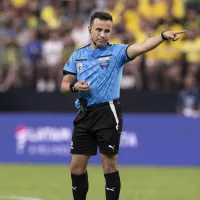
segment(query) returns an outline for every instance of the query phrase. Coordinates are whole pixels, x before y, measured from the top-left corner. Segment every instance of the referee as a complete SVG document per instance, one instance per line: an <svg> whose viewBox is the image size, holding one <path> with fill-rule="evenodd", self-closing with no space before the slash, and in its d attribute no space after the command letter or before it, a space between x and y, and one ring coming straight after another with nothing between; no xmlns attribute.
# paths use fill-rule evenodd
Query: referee
<svg viewBox="0 0 200 200"><path fill-rule="evenodd" d="M79 111L77 116L74 121L74 129L72 138L71 149L72 158L71 163L71 168L72 188L74 200L86 200L86 196L89 186L88 181L87 166L90 156L97 155L97 147L99 148L101 161L103 167L106 185L105 188L106 200L118 200L120 192L120 176L117 167L117 156L118 154L123 120L120 102L120 81L124 64L132 60L138 56L155 48L166 40L170 40L175 41L179 39L179 34L187 32L185 30L179 31L166 31L157 36L149 38L139 44L126 45L124 44L117 44L113 45L109 43L113 26L112 17L109 13L101 12L96 12L91 16L89 29L91 43L84 47L74 51L69 60L65 65L63 71L64 76L61 85L61 89L63 93L78 92L78 98L75 103L76 107Z"/></svg>

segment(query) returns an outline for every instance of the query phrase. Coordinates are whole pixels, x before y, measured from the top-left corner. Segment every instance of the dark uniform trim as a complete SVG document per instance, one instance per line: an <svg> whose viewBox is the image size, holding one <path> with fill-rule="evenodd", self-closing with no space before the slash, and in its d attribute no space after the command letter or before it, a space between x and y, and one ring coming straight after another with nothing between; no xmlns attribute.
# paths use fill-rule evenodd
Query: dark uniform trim
<svg viewBox="0 0 200 200"><path fill-rule="evenodd" d="M78 61L87 61L87 59L76 59L75 61L77 62Z"/></svg>
<svg viewBox="0 0 200 200"><path fill-rule="evenodd" d="M74 51L78 51L79 50L87 47L91 45L89 44L87 45L82 47Z"/></svg>
<svg viewBox="0 0 200 200"><path fill-rule="evenodd" d="M63 75L69 75L67 74L74 75L76 76L78 74L64 70L63 71Z"/></svg>
<svg viewBox="0 0 200 200"><path fill-rule="evenodd" d="M91 45L92 44L88 44L88 45L82 47L74 51L77 51L81 49L85 48ZM107 45L112 46L114 44L110 44L108 41Z"/></svg>
<svg viewBox="0 0 200 200"><path fill-rule="evenodd" d="M109 55L105 55L99 56L99 58L104 57L112 56L112 54L107 54Z"/></svg>
<svg viewBox="0 0 200 200"><path fill-rule="evenodd" d="M132 45L133 44L129 45L128 45L126 49L126 55L127 57L130 61L134 59L135 58L130 58L127 53L127 51L128 47Z"/></svg>

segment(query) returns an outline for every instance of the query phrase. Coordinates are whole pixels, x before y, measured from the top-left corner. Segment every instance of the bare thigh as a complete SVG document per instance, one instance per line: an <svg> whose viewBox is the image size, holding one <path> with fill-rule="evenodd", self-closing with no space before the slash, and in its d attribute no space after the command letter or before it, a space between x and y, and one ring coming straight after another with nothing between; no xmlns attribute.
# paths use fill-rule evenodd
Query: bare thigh
<svg viewBox="0 0 200 200"><path fill-rule="evenodd" d="M90 156L88 155L79 155L73 154L72 157L70 169L72 174L74 174L79 175L84 174L87 169L88 159L89 161Z"/></svg>

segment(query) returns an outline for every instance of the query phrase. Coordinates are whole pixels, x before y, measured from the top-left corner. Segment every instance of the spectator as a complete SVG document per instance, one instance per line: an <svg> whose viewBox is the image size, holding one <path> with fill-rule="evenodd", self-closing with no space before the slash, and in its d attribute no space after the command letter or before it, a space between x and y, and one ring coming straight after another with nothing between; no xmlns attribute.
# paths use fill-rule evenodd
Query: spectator
<svg viewBox="0 0 200 200"><path fill-rule="evenodd" d="M41 67L40 76L44 71L45 73L43 77L42 76L38 77L37 85L36 87L37 91L41 92L47 90L45 91L51 92L56 90L56 86L59 68L63 65L62 64L63 56L62 58L63 52L63 44L59 36L59 33L55 30L50 32L50 38L42 44L42 52L43 66ZM46 79L45 81L45 77L46 75Z"/></svg>
<svg viewBox="0 0 200 200"><path fill-rule="evenodd" d="M4 92L8 90L11 86L15 86L16 87L20 82L19 77L17 72L18 72L20 65L19 66L21 56L20 55L20 50L15 40L12 36L8 36L4 42L3 46L0 53L1 53L1 58L0 77L0 92ZM4 73L4 77L2 76Z"/></svg>
<svg viewBox="0 0 200 200"><path fill-rule="evenodd" d="M200 116L200 95L199 90L197 86L195 77L191 75L187 75L184 80L184 89L179 92L177 106L177 114L178 114L190 117L195 117Z"/></svg>
<svg viewBox="0 0 200 200"><path fill-rule="evenodd" d="M88 44L89 42L89 35L88 31L87 26L85 23L84 25L83 16L80 15L80 17L79 15L74 23L74 27L72 31L71 32L71 36L75 43L77 48L83 47L84 46ZM88 41L83 39L84 38L88 38Z"/></svg>
<svg viewBox="0 0 200 200"><path fill-rule="evenodd" d="M181 37L176 43L164 43L154 50L146 54L144 59L140 60L135 60L127 65L123 75L121 89L130 89L141 90L144 84L151 91L167 92L165 91L179 91L184 77L186 73L192 74L196 77L198 82L200 82L200 36L200 21L199 12L200 4L198 0L137 0L133 1L125 0L77 0L69 1L55 0L57 1L49 0L42 1L36 0L0 0L0 54L1 58L0 65L0 81L7 88L0 91L6 91L13 86L18 87L25 87L39 91L55 91L59 84L62 69L60 63L65 63L70 52L89 43L89 35L87 30L88 18L93 11L104 10L108 12L113 16L114 28L112 37L110 42L114 44L121 43L138 43L155 34L167 29L174 30L186 29L187 33L185 38ZM5 62L6 56L2 58L3 54L12 47L15 56L11 57L12 63ZM5 44L8 36L15 38L15 48L14 46ZM59 58L57 64L49 64L55 57ZM57 32L56 41L52 41L52 37ZM55 56L47 57L47 55L52 55L55 49ZM14 64L14 57L18 63ZM81 39L88 38L88 41ZM143 74L141 79L141 69Z"/></svg>
<svg viewBox="0 0 200 200"><path fill-rule="evenodd" d="M123 11L124 5L123 3L117 0L108 0L110 1L105 1L106 3L106 7L105 12L107 12L111 14L113 18L113 24L115 25L119 23L120 21L121 15Z"/></svg>
<svg viewBox="0 0 200 200"><path fill-rule="evenodd" d="M30 30L29 35L29 42L25 45L24 50L24 60L22 69L24 69L21 72L24 84L24 85L34 87L35 84L34 81L35 80L37 75L36 76L39 66L40 64L41 66L42 52L42 42L39 40L37 32L33 30Z"/></svg>

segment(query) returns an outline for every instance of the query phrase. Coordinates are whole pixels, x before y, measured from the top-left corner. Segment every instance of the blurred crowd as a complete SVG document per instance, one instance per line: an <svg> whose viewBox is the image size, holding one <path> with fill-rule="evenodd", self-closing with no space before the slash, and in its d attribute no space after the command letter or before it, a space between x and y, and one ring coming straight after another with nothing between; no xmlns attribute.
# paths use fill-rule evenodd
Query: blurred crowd
<svg viewBox="0 0 200 200"><path fill-rule="evenodd" d="M114 24L112 37L109 43L122 43L126 44L139 43L149 37L159 34L164 30L178 30L187 29L187 34L181 36L177 42L165 42L157 48L125 65L120 88L125 89L147 90L159 92L165 92L180 91L184 84L184 80L189 76L195 78L195 84L200 83L200 2L197 0L114 0L6 0L0 0L0 92L5 92L12 88L28 88L40 92L51 92L56 90L60 90L60 83L63 76L62 71L64 65L74 50L88 44L89 40L88 26L90 17L93 12L101 10L107 11L113 16Z"/></svg>

